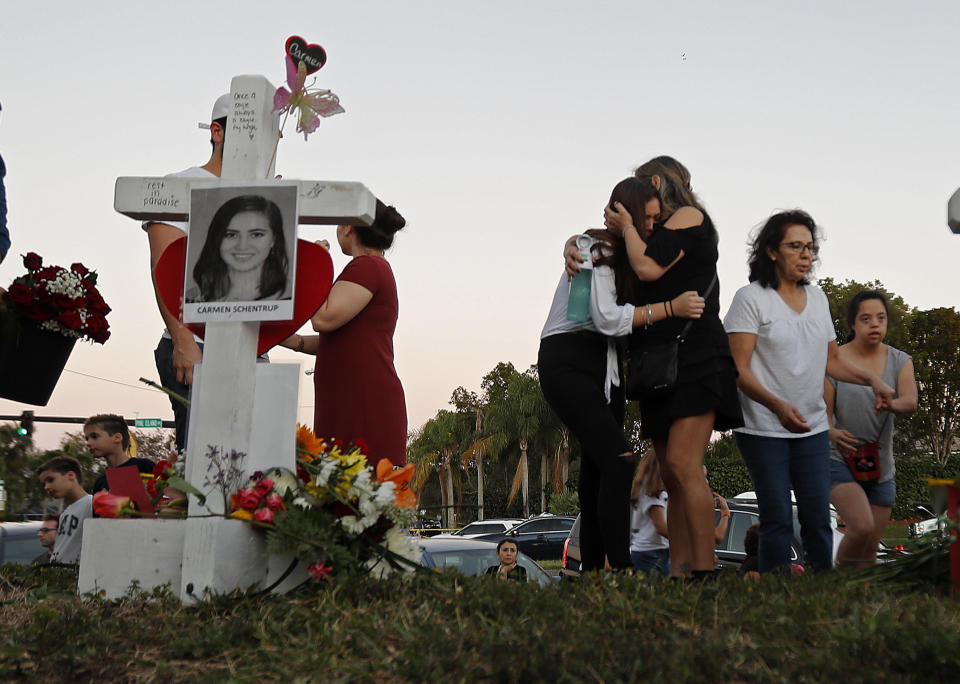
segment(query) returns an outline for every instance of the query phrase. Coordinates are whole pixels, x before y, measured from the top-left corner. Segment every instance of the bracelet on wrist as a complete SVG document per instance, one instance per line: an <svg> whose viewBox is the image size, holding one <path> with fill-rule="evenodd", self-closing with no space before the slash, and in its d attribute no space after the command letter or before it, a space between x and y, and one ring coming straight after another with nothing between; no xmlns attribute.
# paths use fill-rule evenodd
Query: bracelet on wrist
<svg viewBox="0 0 960 684"><path fill-rule="evenodd" d="M295 349L298 352L303 352L305 344L305 338L301 335L297 334L298 343Z"/></svg>
<svg viewBox="0 0 960 684"><path fill-rule="evenodd" d="M667 302L665 301L663 302L662 302L665 314L665 318L669 318L671 316L670 315L667 308Z"/></svg>

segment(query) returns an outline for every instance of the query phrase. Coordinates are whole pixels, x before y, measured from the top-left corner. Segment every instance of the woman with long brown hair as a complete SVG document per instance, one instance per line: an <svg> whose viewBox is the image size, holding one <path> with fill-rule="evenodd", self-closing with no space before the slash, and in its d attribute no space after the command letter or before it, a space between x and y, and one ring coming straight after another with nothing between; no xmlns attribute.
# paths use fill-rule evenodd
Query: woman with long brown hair
<svg viewBox="0 0 960 684"><path fill-rule="evenodd" d="M581 547L583 571L602 570L607 559L613 569L626 569L632 566L629 554L629 495L634 466L633 448L625 439L623 430L624 400L615 338L627 335L635 326L648 326L670 315L670 309L678 317L698 318L704 301L694 292L678 292L671 302L662 301L648 307L632 305L618 298L618 290L629 289L628 279L632 279L623 239L604 230L594 230L587 233L596 240L593 250L596 266L593 270L591 293L591 315L586 322L569 321L567 315L569 283L565 275L559 280L548 317L542 332L538 361L539 377L544 397L581 444L582 456L578 491L581 511ZM659 195L651 183L629 178L617 184L609 201L628 208L636 214L643 230L649 230L660 211Z"/></svg>
<svg viewBox="0 0 960 684"><path fill-rule="evenodd" d="M634 172L637 179L649 181L662 195L661 221L649 236L642 234L628 208L617 202L605 208L605 224L611 232L622 233L632 269L644 284L647 299L662 300L691 289L703 295L706 301L703 315L692 324L679 347L678 380L673 388L640 398L643 436L652 440L669 498L667 520L670 533L671 575L704 577L712 573L714 566L713 497L702 471L703 458L711 433L743 425L736 392L736 370L719 314L719 286L716 269L718 236L711 220L691 188L689 171L673 157L659 156L643 164ZM675 341L683 332L685 323L672 319L655 324L641 335L631 335L631 354Z"/></svg>

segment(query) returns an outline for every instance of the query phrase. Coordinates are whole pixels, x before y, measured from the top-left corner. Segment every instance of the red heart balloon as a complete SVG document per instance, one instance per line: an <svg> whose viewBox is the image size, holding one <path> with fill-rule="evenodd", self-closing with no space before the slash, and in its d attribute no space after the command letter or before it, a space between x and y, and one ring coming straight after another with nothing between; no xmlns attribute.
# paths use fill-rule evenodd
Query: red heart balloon
<svg viewBox="0 0 960 684"><path fill-rule="evenodd" d="M262 354L297 331L313 315L326 299L332 286L333 266L329 253L322 247L306 240L298 240L293 321L264 321L260 323L258 354ZM155 276L158 292L167 309L182 321L183 293L187 238L184 236L171 243L160 256L155 269ZM205 324L187 324L188 328L200 337L204 336Z"/></svg>
<svg viewBox="0 0 960 684"><path fill-rule="evenodd" d="M326 52L320 45L314 44L309 44L302 38L298 36L290 36L286 42L285 47L286 52L293 61L294 66L297 66L300 61L304 62L307 74L311 74L323 67L327 59Z"/></svg>

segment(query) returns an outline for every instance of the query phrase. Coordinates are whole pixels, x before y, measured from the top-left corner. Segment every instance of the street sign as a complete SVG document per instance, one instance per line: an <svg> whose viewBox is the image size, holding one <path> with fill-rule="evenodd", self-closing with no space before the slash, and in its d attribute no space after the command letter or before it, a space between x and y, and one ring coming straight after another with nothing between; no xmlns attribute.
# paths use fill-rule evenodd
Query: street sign
<svg viewBox="0 0 960 684"><path fill-rule="evenodd" d="M135 428L158 428L162 427L162 419L154 418L135 418Z"/></svg>

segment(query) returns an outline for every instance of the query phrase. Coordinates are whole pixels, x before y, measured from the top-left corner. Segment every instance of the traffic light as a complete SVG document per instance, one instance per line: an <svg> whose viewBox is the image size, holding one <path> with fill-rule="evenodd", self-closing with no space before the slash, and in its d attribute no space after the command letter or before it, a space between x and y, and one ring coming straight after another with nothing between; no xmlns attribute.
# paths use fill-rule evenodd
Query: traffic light
<svg viewBox="0 0 960 684"><path fill-rule="evenodd" d="M22 436L30 437L34 430L34 412L31 410L27 410L22 413L20 420L20 424L17 430L17 433Z"/></svg>

